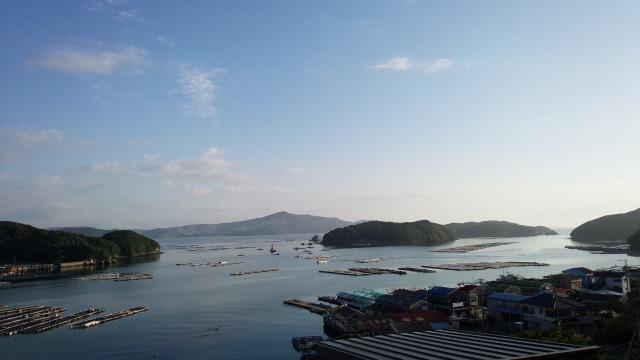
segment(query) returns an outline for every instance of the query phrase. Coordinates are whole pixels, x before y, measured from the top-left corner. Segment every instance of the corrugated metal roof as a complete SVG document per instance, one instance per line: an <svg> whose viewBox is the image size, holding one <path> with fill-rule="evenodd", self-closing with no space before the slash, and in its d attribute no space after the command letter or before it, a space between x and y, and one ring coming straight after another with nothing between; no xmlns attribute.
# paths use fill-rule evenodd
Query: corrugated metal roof
<svg viewBox="0 0 640 360"><path fill-rule="evenodd" d="M324 359L369 359L382 360L401 359L405 360L426 359L456 360L521 359L533 359L554 356L567 356L598 351L598 347L590 347L546 342L534 340L478 333L446 330L429 331L382 335L378 336L326 341L315 344L318 354Z"/></svg>
<svg viewBox="0 0 640 360"><path fill-rule="evenodd" d="M512 302L520 302L529 298L531 298L529 296L517 295L510 294L506 293L492 293L485 297L489 300L503 301Z"/></svg>

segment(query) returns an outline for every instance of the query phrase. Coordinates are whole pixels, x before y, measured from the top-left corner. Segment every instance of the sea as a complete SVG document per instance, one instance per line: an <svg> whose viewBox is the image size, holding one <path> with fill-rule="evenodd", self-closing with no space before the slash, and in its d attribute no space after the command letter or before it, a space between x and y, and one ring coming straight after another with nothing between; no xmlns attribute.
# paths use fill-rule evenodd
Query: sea
<svg viewBox="0 0 640 360"><path fill-rule="evenodd" d="M245 359L300 359L291 344L291 338L297 336L324 335L321 316L282 303L286 299L296 298L314 301L320 295L333 295L342 290L371 289L383 292L398 288L426 288L437 285L452 286L462 283L493 279L508 273L537 277L559 272L567 268L583 266L594 269L619 265L640 265L640 258L617 254L592 254L584 251L565 249L566 245L576 245L565 235L492 239L464 239L442 246L425 247L409 246L339 249L327 249L315 244L310 255L294 249L310 239L312 234L295 235L232 237L206 237L159 239L163 252L157 260L113 267L97 272L150 273L154 279L124 282L81 280L66 278L18 283L0 289L0 305L16 306L31 305L61 306L71 313L93 307L104 308L107 313L137 306L148 306L150 311L87 329L73 330L63 327L43 334L0 337L0 359ZM440 270L435 273L388 274L356 277L319 273L319 269L346 269L350 267L420 267L420 265L480 261L535 261L551 264L544 267L530 267L475 271L454 271ZM464 253L432 252L440 248L497 241L516 243ZM180 263L212 263L219 261L244 263L219 267L176 265ZM278 267L279 271L232 277L231 272L248 271ZM383 258L383 263L357 264L356 260ZM316 260L304 257L330 256L328 263L318 264ZM280 255L272 255L268 250L273 245Z"/></svg>

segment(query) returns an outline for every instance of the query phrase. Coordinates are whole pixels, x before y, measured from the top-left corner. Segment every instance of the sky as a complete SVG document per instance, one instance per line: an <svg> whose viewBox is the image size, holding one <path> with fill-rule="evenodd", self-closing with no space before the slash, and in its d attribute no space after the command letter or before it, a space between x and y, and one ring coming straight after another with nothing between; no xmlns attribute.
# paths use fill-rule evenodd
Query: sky
<svg viewBox="0 0 640 360"><path fill-rule="evenodd" d="M640 207L640 10L639 1L313 1L138 1L134 0L30 1L6 0L0 6L0 218L41 227L86 225L104 228L146 228L240 220L285 211L360 220L412 221L426 219L439 223L504 219L524 224L569 227L606 214L625 212Z"/></svg>

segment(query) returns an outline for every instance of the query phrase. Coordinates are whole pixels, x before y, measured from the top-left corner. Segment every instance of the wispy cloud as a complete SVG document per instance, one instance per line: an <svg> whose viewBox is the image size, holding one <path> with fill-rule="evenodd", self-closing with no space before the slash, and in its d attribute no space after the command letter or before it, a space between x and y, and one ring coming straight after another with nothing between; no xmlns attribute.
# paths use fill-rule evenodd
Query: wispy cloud
<svg viewBox="0 0 640 360"><path fill-rule="evenodd" d="M32 60L33 65L43 68L70 73L81 74L110 75L121 70L140 70L144 64L145 57L147 56L147 52L140 48L133 46L127 46L112 50L81 50L73 48L58 48L50 50L38 58Z"/></svg>
<svg viewBox="0 0 640 360"><path fill-rule="evenodd" d="M432 61L424 66L423 71L425 73L430 74L442 72L448 69L453 66L453 62L451 59L443 58L441 59L437 59Z"/></svg>
<svg viewBox="0 0 640 360"><path fill-rule="evenodd" d="M382 63L377 64L370 67L372 69L380 71L419 71L428 74L433 74L445 71L452 67L454 64L453 60L446 58L437 59L427 62L417 61L407 57L394 57Z"/></svg>
<svg viewBox="0 0 640 360"><path fill-rule="evenodd" d="M63 133L56 129L45 129L43 130L23 130L16 132L13 136L17 143L24 146L31 146L50 143L61 141L63 137Z"/></svg>
<svg viewBox="0 0 640 360"><path fill-rule="evenodd" d="M217 68L204 69L196 67L189 67L184 65L179 68L178 77L178 84L180 85L181 93L186 97L187 101L185 107L189 115L191 115L206 119L211 119L215 118L217 112L215 104L217 99L218 87L216 81L219 76L225 72L223 69Z"/></svg>
<svg viewBox="0 0 640 360"><path fill-rule="evenodd" d="M396 57L388 60L382 63L371 66L372 69L379 70L402 71L406 71L412 69L415 65L411 59L406 57Z"/></svg>

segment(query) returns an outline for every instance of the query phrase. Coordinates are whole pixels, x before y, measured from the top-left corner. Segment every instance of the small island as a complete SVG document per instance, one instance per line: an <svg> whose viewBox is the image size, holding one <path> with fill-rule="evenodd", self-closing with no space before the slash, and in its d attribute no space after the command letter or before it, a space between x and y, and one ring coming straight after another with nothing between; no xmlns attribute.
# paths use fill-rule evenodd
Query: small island
<svg viewBox="0 0 640 360"><path fill-rule="evenodd" d="M480 222L452 223L445 225L457 238L476 238L483 237L494 238L517 237L525 237L547 235L558 235L555 231L547 227L541 226L527 226L505 221L484 221Z"/></svg>
<svg viewBox="0 0 640 360"><path fill-rule="evenodd" d="M411 245L437 245L451 242L455 240L455 236L445 227L439 224L433 223L427 220L402 223L375 221L371 221L336 229L325 234L322 240L322 245L332 247L386 246Z"/></svg>
<svg viewBox="0 0 640 360"><path fill-rule="evenodd" d="M119 230L108 233L101 237L93 237L61 231L55 231L39 229L29 225L14 222L2 221L0 225L0 263L13 264L67 264L71 263L104 264L116 263L120 260L145 255L158 254L161 246L154 240L129 230Z"/></svg>
<svg viewBox="0 0 640 360"><path fill-rule="evenodd" d="M575 228L571 233L571 239L578 242L591 243L599 243L604 244L608 243L619 244L624 244L632 235L640 230L640 208L629 212L603 216L599 218L591 220Z"/></svg>

